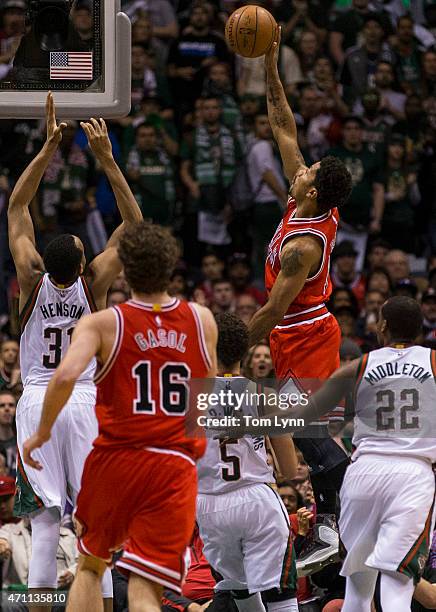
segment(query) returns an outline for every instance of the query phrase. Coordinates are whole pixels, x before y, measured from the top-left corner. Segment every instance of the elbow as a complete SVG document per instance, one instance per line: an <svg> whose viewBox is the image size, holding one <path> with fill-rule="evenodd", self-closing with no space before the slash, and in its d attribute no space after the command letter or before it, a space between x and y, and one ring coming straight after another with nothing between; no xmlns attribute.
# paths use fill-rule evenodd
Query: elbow
<svg viewBox="0 0 436 612"><path fill-rule="evenodd" d="M80 371L75 372L73 368L66 369L61 367L59 367L54 374L52 378L53 384L58 387L65 388L72 388L80 375Z"/></svg>

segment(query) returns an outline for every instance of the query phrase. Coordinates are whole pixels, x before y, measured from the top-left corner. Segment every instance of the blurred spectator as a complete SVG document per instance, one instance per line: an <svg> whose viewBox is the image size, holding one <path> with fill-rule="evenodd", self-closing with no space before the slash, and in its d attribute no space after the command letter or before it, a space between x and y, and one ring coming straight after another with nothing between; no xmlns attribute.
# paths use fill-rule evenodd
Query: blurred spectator
<svg viewBox="0 0 436 612"><path fill-rule="evenodd" d="M365 281L362 275L356 268L356 264L358 252L354 247L352 242L346 240L339 243L335 248L332 254L333 266L331 273L331 278L334 288L345 287L352 291L360 307L362 307L365 293Z"/></svg>
<svg viewBox="0 0 436 612"><path fill-rule="evenodd" d="M435 350L436 346L436 289L430 288L422 295L422 306L421 306L424 319L423 326L424 342L425 346L428 346Z"/></svg>
<svg viewBox="0 0 436 612"><path fill-rule="evenodd" d="M236 297L244 295L249 295L255 299L257 305L262 306L265 302L265 294L250 283L251 277L251 268L247 256L243 253L234 253L230 259L227 267L228 279L231 281Z"/></svg>
<svg viewBox="0 0 436 612"><path fill-rule="evenodd" d="M390 277L392 283L394 284L410 276L410 271L409 260L407 255L404 251L397 249L393 249L386 255L384 264L387 271Z"/></svg>
<svg viewBox="0 0 436 612"><path fill-rule="evenodd" d="M334 287L328 303L329 310L333 313L338 309L344 307L350 308L354 312L358 315L359 309L359 305L355 295L352 290L348 287Z"/></svg>
<svg viewBox="0 0 436 612"><path fill-rule="evenodd" d="M415 238L413 230L415 213L414 208L420 201L420 194L417 182L417 175L407 166L406 155L406 145L404 136L397 134L392 134L388 143L386 164L384 168L383 177L385 205L382 221L382 234L393 247L411 253L415 251Z"/></svg>
<svg viewBox="0 0 436 612"><path fill-rule="evenodd" d="M424 53L422 60L422 73L420 87L420 92L423 98L426 98L430 96L436 96L436 50L429 50Z"/></svg>
<svg viewBox="0 0 436 612"><path fill-rule="evenodd" d="M264 65L264 57L252 58L245 58L237 55L236 62L238 78L237 85L237 90L239 97L249 93L258 96L264 96L266 93L266 77ZM303 79L298 57L294 50L284 44L280 48L278 63L280 76L282 80L285 91L288 96L295 95L297 86Z"/></svg>
<svg viewBox="0 0 436 612"><path fill-rule="evenodd" d="M29 564L31 555L32 543L30 520L26 518L2 525L0 529L0 557L3 561L2 570L2 584L4 588L14 585L27 585ZM58 587L65 590L72 584L77 567L76 552L76 538L74 533L65 526L61 526L57 555L57 571ZM2 481L0 479L0 497Z"/></svg>
<svg viewBox="0 0 436 612"><path fill-rule="evenodd" d="M167 52L166 45L158 38L154 36L153 25L150 17L146 14L141 14L132 22L132 44L140 43L153 59L156 70L164 70Z"/></svg>
<svg viewBox="0 0 436 612"><path fill-rule="evenodd" d="M347 307L338 308L335 312L335 318L337 319L341 332L343 338L350 338L355 342L360 345L360 341L357 335L357 318L352 309Z"/></svg>
<svg viewBox="0 0 436 612"><path fill-rule="evenodd" d="M333 120L332 114L323 107L324 101L324 96L321 91L312 85L305 85L302 90L299 102L299 112L294 116L298 127L299 140L301 147L307 158L307 163L311 163L323 156L329 147L328 130Z"/></svg>
<svg viewBox="0 0 436 612"><path fill-rule="evenodd" d="M0 392L0 449L6 459L6 465L9 472L14 472L16 466L17 444L15 425L16 400L13 394L5 389Z"/></svg>
<svg viewBox="0 0 436 612"><path fill-rule="evenodd" d="M339 67L343 64L345 57L345 52L350 48L356 45L359 34L365 25L367 18L373 14L369 7L369 0L353 0L351 9L339 15L331 27L329 46L330 53ZM391 29L388 19L384 16L377 16L381 23L387 34L389 34Z"/></svg>
<svg viewBox="0 0 436 612"><path fill-rule="evenodd" d="M421 49L414 35L414 23L411 15L404 15L398 19L396 36L393 45L397 74L401 87L406 94L410 94L414 92L419 85L421 74Z"/></svg>
<svg viewBox="0 0 436 612"><path fill-rule="evenodd" d="M127 175L132 184L134 194L145 218L162 225L170 225L173 218L176 195L174 167L171 158L168 157L167 153L158 146L158 138L156 128L149 123L139 124L136 130L135 146L128 152L126 167Z"/></svg>
<svg viewBox="0 0 436 612"><path fill-rule="evenodd" d="M372 13L366 17L365 25L362 30L363 38L363 43L358 47L349 49L345 56L341 72L341 82L345 87L345 99L351 104L360 96L361 96L367 87L374 84L374 77L378 62L382 61L393 62L393 56L389 46L384 41L385 33L382 21L378 15Z"/></svg>
<svg viewBox="0 0 436 612"><path fill-rule="evenodd" d="M234 307L235 297L231 281L224 279L213 281L212 286L213 287L212 300L210 307L214 314L229 312L234 312Z"/></svg>
<svg viewBox="0 0 436 612"><path fill-rule="evenodd" d="M224 62L217 62L209 67L208 74L203 86L203 96L207 97L212 96L216 96L220 98L223 111L222 118L223 123L231 130L238 134L241 146L244 147L244 138L241 113L233 93L232 78L230 65Z"/></svg>
<svg viewBox="0 0 436 612"><path fill-rule="evenodd" d="M38 222L44 224L48 232L46 242L56 234L69 233L79 237L84 245L87 259L92 258L92 251L87 231L86 221L89 210L89 203L95 202L95 167L93 159L85 152L81 150L75 139L78 127L77 122L70 120L63 132L62 140L52 159L50 164L43 177L40 192L40 211L44 218Z"/></svg>
<svg viewBox="0 0 436 612"><path fill-rule="evenodd" d="M190 26L187 32L182 34L171 44L168 60L168 74L171 80L173 97L177 102L177 109L180 114L193 109L195 100L200 96L207 68L217 61L230 61L229 53L223 39L210 30L210 17L206 8L200 4L195 4L190 11Z"/></svg>
<svg viewBox="0 0 436 612"><path fill-rule="evenodd" d="M276 18L282 27L282 41L293 47L298 43L304 31L311 31L316 37L322 46L326 40L328 23L326 8L325 3L320 0L291 0L291 2L281 2L276 12Z"/></svg>
<svg viewBox="0 0 436 612"><path fill-rule="evenodd" d="M120 290L112 290L108 293L107 304L107 308L117 305L121 304L125 302L130 298L128 296L124 291Z"/></svg>
<svg viewBox="0 0 436 612"><path fill-rule="evenodd" d="M383 163L386 152L387 141L393 120L389 122L389 117L381 110L381 97L379 92L375 89L367 89L363 95L361 101L363 133L362 140L370 152L376 155L380 164Z"/></svg>
<svg viewBox="0 0 436 612"><path fill-rule="evenodd" d="M343 86L336 82L332 61L327 57L322 56L317 58L314 64L311 80L321 95L322 107L324 113L330 113L335 116L341 117L347 115L349 109L342 99L343 91Z"/></svg>
<svg viewBox="0 0 436 612"><path fill-rule="evenodd" d="M2 3L0 17L1 22L0 29L0 80L6 77L12 66L12 62L21 40L21 38L25 32L26 3L25 0L7 0Z"/></svg>
<svg viewBox="0 0 436 612"><path fill-rule="evenodd" d="M219 246L227 246L231 240L227 230L228 218L230 208L227 199L227 190L235 175L236 165L241 153L237 140L222 122L222 107L219 99L215 97L203 99L202 114L204 124L197 126L195 130L194 139L191 145L185 140L181 148L181 178L189 193L191 209L198 212L198 241L208 244Z"/></svg>
<svg viewBox="0 0 436 612"><path fill-rule="evenodd" d="M396 283L394 287L394 296L404 296L409 297L413 299L416 299L418 291L418 288L416 284L412 279L406 278Z"/></svg>
<svg viewBox="0 0 436 612"><path fill-rule="evenodd" d="M252 295L248 294L242 294L236 298L235 312L242 321L247 325L248 325L253 316L259 307L258 303Z"/></svg>
<svg viewBox="0 0 436 612"><path fill-rule="evenodd" d="M287 197L286 181L283 174L282 165L275 146L268 117L265 113L256 116L255 125L255 132L256 140L251 146L247 158L247 164L250 182L254 193L254 204L252 213L253 253L254 272L255 278L262 277L263 273L267 246L282 216L282 210L286 207Z"/></svg>
<svg viewBox="0 0 436 612"><path fill-rule="evenodd" d="M73 7L70 14L75 28L79 35L81 40L86 42L89 46L89 50L93 50L94 42L93 15L92 16L91 6L87 3L78 1Z"/></svg>
<svg viewBox="0 0 436 612"><path fill-rule="evenodd" d="M244 361L243 372L244 376L251 379L256 380L264 378L269 379L274 378L274 374L270 350L268 343L264 342L261 342L251 347Z"/></svg>
<svg viewBox="0 0 436 612"><path fill-rule="evenodd" d="M199 288L203 290L208 302L212 301L213 291L213 282L223 278L224 268L224 263L215 253L208 253L202 257L201 264L201 270L203 277L203 281Z"/></svg>
<svg viewBox="0 0 436 612"><path fill-rule="evenodd" d="M395 75L393 65L387 62L379 62L374 76L374 84L381 96L381 108L389 113L398 120L404 119L404 111L406 99L406 95L394 89L395 81Z"/></svg>
<svg viewBox="0 0 436 612"><path fill-rule="evenodd" d="M348 338L344 338L341 342L340 349L340 358L341 366L349 362L362 356L362 351L358 345L354 342Z"/></svg>
<svg viewBox="0 0 436 612"><path fill-rule="evenodd" d="M342 224L338 233L338 241L349 240L353 242L358 254L356 265L356 270L362 270L368 234L368 230L374 232L380 232L384 203L384 193L383 182L377 158L369 152L368 148L363 143L362 119L350 117L344 121L342 144L328 152L341 159L345 164L351 174L353 182L353 190L349 200L341 212Z"/></svg>
<svg viewBox="0 0 436 612"><path fill-rule="evenodd" d="M0 389L5 388L12 389L19 383L20 379L19 352L19 344L14 340L5 340L0 347Z"/></svg>
<svg viewBox="0 0 436 612"><path fill-rule="evenodd" d="M374 267L370 272L367 278L367 292L375 291L379 291L383 296L384 300L388 299L392 294L392 282L389 274L385 268L381 267Z"/></svg>
<svg viewBox="0 0 436 612"><path fill-rule="evenodd" d="M315 33L309 30L306 30L301 33L296 49L300 64L302 75L304 79L311 79L312 77L316 60L321 56L321 45Z"/></svg>
<svg viewBox="0 0 436 612"><path fill-rule="evenodd" d="M170 284L168 288L168 292L170 295L182 300L187 300L189 291L188 288L186 273L186 270L181 268L176 268L172 275Z"/></svg>
<svg viewBox="0 0 436 612"><path fill-rule="evenodd" d="M127 0L127 2L123 2L123 10L132 18L139 15L148 15L153 25L153 34L165 43L176 37L179 31L175 13L172 4L167 0Z"/></svg>
<svg viewBox="0 0 436 612"><path fill-rule="evenodd" d="M10 476L4 476L0 478L0 528L7 524L20 522L21 520L13 515L15 489L15 479Z"/></svg>
<svg viewBox="0 0 436 612"><path fill-rule="evenodd" d="M131 100L133 111L137 110L142 100L146 96L152 96L156 94L157 83L155 74L152 68L152 64L149 53L144 45L140 43L133 43L131 49Z"/></svg>
<svg viewBox="0 0 436 612"><path fill-rule="evenodd" d="M379 268L384 266L385 258L391 247L389 243L383 239L374 239L369 246L367 258L368 268L371 272L374 268Z"/></svg>
<svg viewBox="0 0 436 612"><path fill-rule="evenodd" d="M379 313L385 299L382 293L376 290L372 290L366 292L365 299L364 308L360 316L357 321L356 328L356 332L358 336L364 343L364 348L367 350L371 350L378 347L377 330L377 325L379 318Z"/></svg>
<svg viewBox="0 0 436 612"><path fill-rule="evenodd" d="M278 492L283 503L289 515L292 514L296 514L298 509L304 505L302 496L297 490L294 485L291 481L278 481ZM305 533L299 535L307 535L308 528Z"/></svg>

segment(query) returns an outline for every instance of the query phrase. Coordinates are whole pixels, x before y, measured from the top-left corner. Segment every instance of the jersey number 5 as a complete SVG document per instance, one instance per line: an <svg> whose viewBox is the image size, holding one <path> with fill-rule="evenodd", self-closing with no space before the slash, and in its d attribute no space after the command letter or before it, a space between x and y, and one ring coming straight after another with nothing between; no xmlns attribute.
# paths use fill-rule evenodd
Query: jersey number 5
<svg viewBox="0 0 436 612"><path fill-rule="evenodd" d="M154 388L152 382L152 365L150 361L139 361L132 369L132 375L136 382L137 393L133 405L133 412L136 414L147 414L152 415L156 413L156 400L153 398L159 398L159 406L163 413L169 416L185 416L189 402L189 381L191 372L188 366L183 363L179 363L167 362L159 368L158 388Z"/></svg>
<svg viewBox="0 0 436 612"><path fill-rule="evenodd" d="M220 451L221 461L233 467L222 467L221 471L223 480L228 482L237 481L241 478L241 473L240 460L238 456L228 454L227 449L228 445L233 444L238 444L238 440L226 440L221 443L220 447Z"/></svg>

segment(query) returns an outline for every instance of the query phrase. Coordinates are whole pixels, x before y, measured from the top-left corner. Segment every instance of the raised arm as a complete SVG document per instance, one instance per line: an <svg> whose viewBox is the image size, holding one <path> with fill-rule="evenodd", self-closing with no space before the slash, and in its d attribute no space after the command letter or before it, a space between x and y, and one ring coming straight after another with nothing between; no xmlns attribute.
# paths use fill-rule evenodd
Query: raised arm
<svg viewBox="0 0 436 612"><path fill-rule="evenodd" d="M288 103L282 83L281 83L277 65L279 52L280 40L280 28L278 28L276 38L271 47L265 56L265 66L267 78L267 101L268 115L273 133L279 148L285 173L291 183L297 170L301 167L305 167L305 163L302 155L299 149L297 139L297 129L294 117Z"/></svg>
<svg viewBox="0 0 436 612"><path fill-rule="evenodd" d="M91 119L90 122L80 122L87 137L91 149L106 175L114 192L118 208L123 222L114 232L108 242L104 251L93 260L88 268L89 281L98 310L105 308L107 292L110 286L122 269L117 253L119 238L126 224L142 221L142 215L137 202L123 174L114 159L106 125L104 120Z"/></svg>
<svg viewBox="0 0 436 612"><path fill-rule="evenodd" d="M115 337L115 318L110 310L83 317L76 326L72 336L72 340L67 352L52 377L48 385L44 400L43 408L39 425L37 432L24 443L23 452L23 461L35 469L41 469L41 465L31 457L31 452L35 449L40 447L50 439L52 428L58 416L70 397L77 380L84 371L94 356L100 356L104 362L107 357L104 351L104 347L110 347Z"/></svg>
<svg viewBox="0 0 436 612"><path fill-rule="evenodd" d="M53 94L49 92L46 103L47 137L42 149L27 167L18 180L10 197L8 209L8 224L9 246L13 257L20 289L20 309L25 304L36 281L37 277L44 269L42 260L35 247L35 239L33 223L29 210L29 206L34 197L45 172L62 138L62 131L67 126L64 122L58 126L56 122Z"/></svg>
<svg viewBox="0 0 436 612"><path fill-rule="evenodd" d="M248 326L249 332L250 347L268 336L274 327L281 321L289 306L300 292L311 273L322 257L322 249L316 238L306 236L291 240L285 244L281 254L281 268L270 294L267 303L255 313Z"/></svg>

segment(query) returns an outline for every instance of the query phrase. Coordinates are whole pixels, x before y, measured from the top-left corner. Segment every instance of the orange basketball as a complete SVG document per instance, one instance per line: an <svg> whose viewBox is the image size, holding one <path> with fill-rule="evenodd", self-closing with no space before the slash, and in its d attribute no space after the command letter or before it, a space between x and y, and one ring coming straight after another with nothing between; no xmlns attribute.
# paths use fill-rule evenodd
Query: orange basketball
<svg viewBox="0 0 436 612"><path fill-rule="evenodd" d="M265 9L259 6L253 5L246 5L234 11L227 21L225 31L227 43L230 49L234 52L244 57L255 58L264 55L271 45L274 39L277 24L272 15Z"/></svg>

